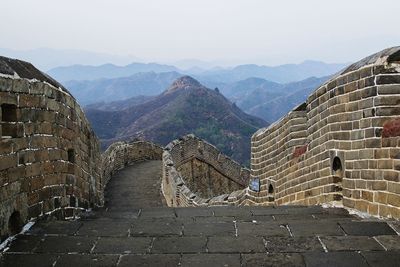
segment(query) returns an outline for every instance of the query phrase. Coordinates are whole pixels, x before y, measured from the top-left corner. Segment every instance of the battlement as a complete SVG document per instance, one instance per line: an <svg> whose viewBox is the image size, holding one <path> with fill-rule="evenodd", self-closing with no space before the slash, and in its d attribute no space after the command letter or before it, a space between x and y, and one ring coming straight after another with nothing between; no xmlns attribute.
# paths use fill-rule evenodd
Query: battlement
<svg viewBox="0 0 400 267"><path fill-rule="evenodd" d="M261 129L252 136L251 176L261 179L261 193L253 194L255 202L264 204L271 203L278 205L289 204L311 205L331 202L374 215L389 217L400 218L400 132L399 127L400 113L400 46L382 51L353 64L317 89L308 97L306 102L298 107L268 128Z"/></svg>
<svg viewBox="0 0 400 267"><path fill-rule="evenodd" d="M237 163L226 156L220 153L218 149L205 141L198 138L193 135L188 135L180 139L172 142L166 146L163 156L163 192L169 206L202 206L225 205L238 205L243 196L245 195L250 176L250 171L242 167Z"/></svg>
<svg viewBox="0 0 400 267"><path fill-rule="evenodd" d="M137 161L149 159L161 159L162 148L148 142L116 143L109 147L105 153L101 154L98 140L93 131L81 108L69 92L55 81L26 62L0 57L0 199L0 235L1 239L10 234L18 233L22 225L31 219L51 214L59 218L71 217L90 207L104 205L104 188L113 173L127 165Z"/></svg>

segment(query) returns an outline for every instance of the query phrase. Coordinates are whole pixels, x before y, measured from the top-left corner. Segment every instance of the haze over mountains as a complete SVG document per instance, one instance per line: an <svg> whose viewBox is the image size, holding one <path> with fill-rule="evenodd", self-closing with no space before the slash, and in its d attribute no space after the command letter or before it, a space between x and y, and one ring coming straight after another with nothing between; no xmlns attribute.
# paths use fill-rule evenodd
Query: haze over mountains
<svg viewBox="0 0 400 267"><path fill-rule="evenodd" d="M106 63L110 63L120 65L124 65L141 60L139 58L132 56L127 56L115 55L104 53L100 53L82 50L70 49L63 49L41 48L26 50L19 50L4 48L0 48L0 55L23 60L31 63L43 71L47 71L53 68L78 64L95 65L100 65Z"/></svg>
<svg viewBox="0 0 400 267"><path fill-rule="evenodd" d="M330 76L320 77L321 78L311 77L301 81L282 84L271 82L263 79L255 78L251 78L222 87L221 91L230 101L234 102L244 111L249 114L262 118L267 121L272 123L301 103L306 100L307 96L313 92L316 88L330 78Z"/></svg>
<svg viewBox="0 0 400 267"><path fill-rule="evenodd" d="M318 78L313 77L300 81L283 84L269 81L261 78L250 78L236 82L230 83L219 83L199 80L205 85L210 88L218 88L223 95L240 108L247 113L261 118L269 122L275 121L294 107L304 101L308 95L317 87L329 78L329 76ZM148 73L138 73L128 77L95 80L91 81L72 81L64 82L65 85L82 105L88 105L106 110L110 108L114 110L144 101L163 92L174 80L182 76L182 74L175 72L168 72L158 73L150 72Z"/></svg>
<svg viewBox="0 0 400 267"><path fill-rule="evenodd" d="M98 102L109 102L119 100L123 100L140 95L149 96L154 96L159 94L176 79L182 76L182 74L175 72L163 72L159 73L151 72L143 72L141 73L137 73L127 77L115 78L110 79L86 80L81 81L73 80L64 82L64 84L78 100L80 104L84 105L91 104Z"/></svg>
<svg viewBox="0 0 400 267"><path fill-rule="evenodd" d="M191 75L209 88L218 88L230 101L234 102L243 110L248 113L259 117L270 122L274 121L298 104L305 100L306 96L320 84L328 79L330 75L340 70L345 65L341 64L328 64L312 61L308 61L300 65L290 64L274 67L251 65L238 66L231 69L191 70L197 74ZM84 66L78 65L57 68L49 71L50 75L61 81L74 95L82 105L86 105L123 100L139 96L154 96L159 94L176 79L187 73L173 66L152 63L152 64L135 63L122 67L110 64L99 66ZM292 82L279 82L275 80L291 80L295 77L307 77L303 80ZM265 79L265 77L270 77L276 81ZM99 78L100 77L114 77L112 78ZM67 80L72 78L76 80Z"/></svg>
<svg viewBox="0 0 400 267"><path fill-rule="evenodd" d="M194 79L188 76L184 76L174 81L170 87L161 94L140 104L136 104L120 110L112 111L90 107L85 109L87 116L96 133L101 139L105 146L117 140L130 140L136 138L152 141L164 145L175 139L187 134L192 133L217 146L221 151L242 163L247 163L250 156L250 137L258 129L268 125L265 121L247 114L242 111L235 105L230 102L218 91L206 88Z"/></svg>
<svg viewBox="0 0 400 267"><path fill-rule="evenodd" d="M191 70L182 70L170 65L166 65L154 63L134 63L124 66L119 66L111 64L106 64L98 66L76 65L55 68L46 72L60 82L64 82L72 80L93 80L98 79L123 77L142 72L168 72L175 71L184 74L191 75L200 80L216 82L229 83L240 81L252 77L266 79L273 82L284 83L302 80L311 77L320 77L330 75L345 67L345 64L330 64L317 61L306 61L300 64L289 64L271 67L272 66L262 66L253 64L241 65L231 68L214 68L205 70L200 68L196 68Z"/></svg>

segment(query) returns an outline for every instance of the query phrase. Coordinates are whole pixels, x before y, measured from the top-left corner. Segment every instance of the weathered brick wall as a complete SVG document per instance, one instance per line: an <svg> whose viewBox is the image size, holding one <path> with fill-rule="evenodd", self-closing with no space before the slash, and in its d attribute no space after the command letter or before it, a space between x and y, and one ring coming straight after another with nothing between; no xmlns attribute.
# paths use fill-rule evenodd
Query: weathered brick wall
<svg viewBox="0 0 400 267"><path fill-rule="evenodd" d="M249 182L250 172L226 156L220 153L217 148L206 142L191 135L187 135L181 139L171 142L165 149L163 156L163 183L162 181L163 192L169 206L200 206L238 204L245 195L247 190L245 188Z"/></svg>
<svg viewBox="0 0 400 267"><path fill-rule="evenodd" d="M99 142L92 130L81 108L67 90L55 81L26 62L0 57L0 202L0 236L2 241L7 235L17 233L22 225L32 218L36 218L48 214L53 214L60 218L70 217L82 210L94 206L101 206L104 202L104 188L114 172L137 161L153 159L161 160L163 149L151 143L141 141L130 143L119 142L111 145L104 154L100 153Z"/></svg>
<svg viewBox="0 0 400 267"><path fill-rule="evenodd" d="M106 186L112 176L116 171L120 170L129 165L131 165L136 162L148 160L161 160L162 158L163 148L159 146L149 142L143 141L137 141L129 143L121 142L113 143L102 155L101 165L102 167L102 183Z"/></svg>
<svg viewBox="0 0 400 267"><path fill-rule="evenodd" d="M351 208L374 215L400 218L400 126L400 48L396 47L377 53L354 64L317 89L303 104L276 123L255 133L252 138L252 157L251 162L252 176L261 178L261 193L252 193L255 202L266 204L303 204L310 205L335 201Z"/></svg>
<svg viewBox="0 0 400 267"><path fill-rule="evenodd" d="M73 216L74 211L101 203L103 188L100 178L99 167L100 158L99 143L81 109L69 92L63 88L59 84L36 69L29 63L0 57L0 203L0 235L2 239L7 235L18 230L21 225L30 219L50 213L55 213L61 217Z"/></svg>

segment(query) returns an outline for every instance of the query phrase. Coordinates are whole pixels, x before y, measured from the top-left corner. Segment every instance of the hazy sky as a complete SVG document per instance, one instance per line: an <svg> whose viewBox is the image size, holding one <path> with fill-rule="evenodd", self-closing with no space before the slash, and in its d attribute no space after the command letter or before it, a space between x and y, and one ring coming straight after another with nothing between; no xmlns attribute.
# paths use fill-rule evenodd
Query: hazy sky
<svg viewBox="0 0 400 267"><path fill-rule="evenodd" d="M123 55L132 55L145 60L160 61L171 61L193 58L209 61L217 60L227 62L268 64L296 63L308 59L322 60L328 62L348 62L356 60L387 47L400 45L400 0L394 0L155 0L2 0L0 22L0 47L18 49L31 49L45 47L60 49L76 49Z"/></svg>

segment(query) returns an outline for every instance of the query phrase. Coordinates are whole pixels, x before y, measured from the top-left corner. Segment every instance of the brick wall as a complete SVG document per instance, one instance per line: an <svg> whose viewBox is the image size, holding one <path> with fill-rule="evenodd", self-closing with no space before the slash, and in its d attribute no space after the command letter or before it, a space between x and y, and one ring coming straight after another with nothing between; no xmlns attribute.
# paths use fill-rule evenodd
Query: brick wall
<svg viewBox="0 0 400 267"><path fill-rule="evenodd" d="M19 231L21 226L31 219L51 214L59 218L71 217L90 207L104 205L104 188L114 172L137 161L152 159L157 159L161 160L163 149L156 145L146 142L139 142L127 143L119 142L111 145L104 154L100 153L99 142L80 107L68 91L55 81L42 73L27 62L0 57L0 220L0 240Z"/></svg>
<svg viewBox="0 0 400 267"><path fill-rule="evenodd" d="M219 152L217 148L206 142L192 135L188 135L180 139L172 142L166 146L163 156L163 180L162 182L163 192L169 206L199 206L222 205L231 205L238 204L245 195L247 190L246 188L249 181L250 175L249 171Z"/></svg>
<svg viewBox="0 0 400 267"><path fill-rule="evenodd" d="M265 204L301 204L310 205L331 202L374 215L389 217L400 218L400 103L400 47L385 50L364 59L352 65L321 86L307 98L306 102L269 127L258 131L252 138L252 155L251 162L252 176L261 178L261 193L251 193L255 202Z"/></svg>
<svg viewBox="0 0 400 267"><path fill-rule="evenodd" d="M116 171L120 170L129 165L131 165L136 162L148 160L161 160L162 158L163 148L159 146L149 142L143 141L138 141L129 143L121 142L113 143L102 155L101 165L102 167L102 177L104 186L106 186L112 176Z"/></svg>
<svg viewBox="0 0 400 267"><path fill-rule="evenodd" d="M29 63L0 57L0 108L0 235L2 239L7 235L18 230L20 226L31 218L53 213L61 217L68 217L73 215L76 210L83 209L99 204L102 198L102 187L99 171L100 154L99 149L99 143L92 130L82 110L68 91L36 69Z"/></svg>

